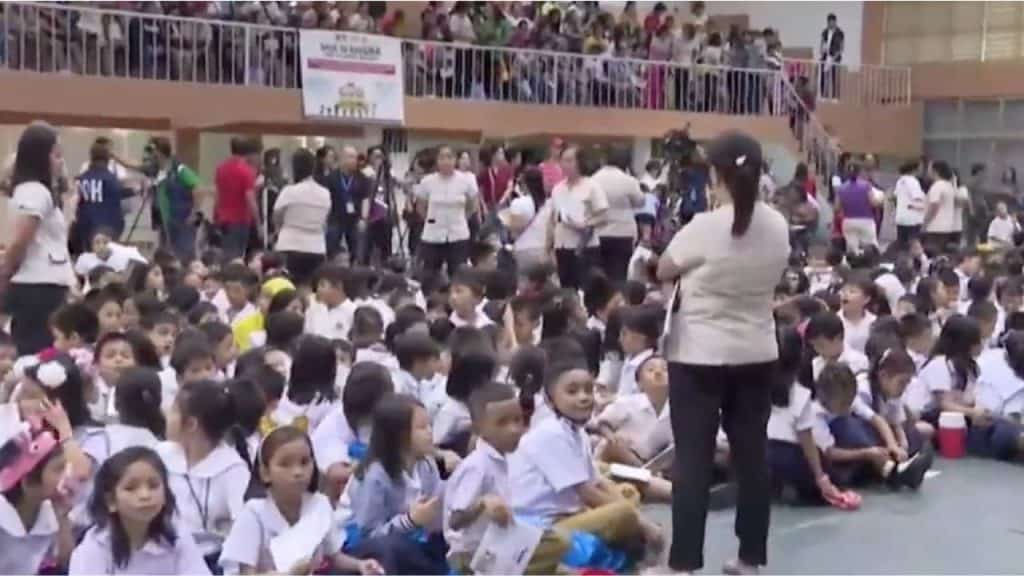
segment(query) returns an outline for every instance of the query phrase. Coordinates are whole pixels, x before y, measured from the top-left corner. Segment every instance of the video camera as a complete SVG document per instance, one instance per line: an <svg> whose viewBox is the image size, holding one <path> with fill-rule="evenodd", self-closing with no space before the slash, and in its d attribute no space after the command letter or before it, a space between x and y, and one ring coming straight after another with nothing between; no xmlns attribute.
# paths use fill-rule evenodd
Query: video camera
<svg viewBox="0 0 1024 576"><path fill-rule="evenodd" d="M663 140L663 145L664 155L667 163L680 167L684 167L689 164L694 150L696 149L696 143L690 136L689 127L689 123L681 129L677 130L672 130L666 133Z"/></svg>

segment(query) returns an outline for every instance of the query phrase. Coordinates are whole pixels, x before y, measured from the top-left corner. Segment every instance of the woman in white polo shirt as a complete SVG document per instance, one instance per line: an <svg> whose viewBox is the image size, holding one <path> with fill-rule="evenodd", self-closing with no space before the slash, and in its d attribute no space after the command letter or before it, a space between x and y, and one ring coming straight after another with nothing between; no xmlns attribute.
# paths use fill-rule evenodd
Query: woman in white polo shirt
<svg viewBox="0 0 1024 576"><path fill-rule="evenodd" d="M924 221L928 198L923 190L917 177L918 167L917 160L906 163L900 167L900 176L895 185L894 192L896 204L896 210L894 219L897 229L897 239L904 250L909 249L910 243L920 235L921 227Z"/></svg>
<svg viewBox="0 0 1024 576"><path fill-rule="evenodd" d="M600 258L598 228L605 223L609 206L606 195L591 179L582 173L578 148L570 145L561 152L561 166L565 179L554 186L551 195L552 208L549 223L548 241L549 253L553 251L557 266L561 287L576 289L580 287L591 265L597 264Z"/></svg>
<svg viewBox="0 0 1024 576"><path fill-rule="evenodd" d="M738 559L726 564L726 573L751 573L766 562L766 544L769 524L770 490L765 456L772 376L778 355L773 314L773 291L787 263L790 249L787 223L781 214L757 199L762 154L760 145L746 134L735 132L722 135L707 147L714 193L721 207L698 215L677 233L659 261L658 278L664 282L676 282L669 313L669 330L664 352L670 363L670 404L677 471L673 501L673 540L669 565L676 572L693 572L703 567L703 545L716 435L720 425L727 432L739 489L736 530L740 543Z"/></svg>
<svg viewBox="0 0 1024 576"><path fill-rule="evenodd" d="M478 210L478 192L475 178L456 171L455 155L450 147L445 145L438 148L437 171L424 177L416 188L417 208L425 219L419 247L419 255L426 270L439 271L444 264L449 277L453 277L458 268L464 264L468 257L468 243L470 236L468 218Z"/></svg>
<svg viewBox="0 0 1024 576"><path fill-rule="evenodd" d="M68 247L68 230L76 212L77 195L68 195L63 203L52 187L61 172L63 157L56 130L48 124L37 122L26 128L19 139L12 177L13 196L11 202L15 218L13 238L0 267L0 296L11 319L11 331L19 355L35 354L53 344L48 322L51 314L65 302L74 278Z"/></svg>
<svg viewBox="0 0 1024 576"><path fill-rule="evenodd" d="M946 161L934 161L929 171L933 181L928 191L928 207L925 214L923 226L926 235L925 242L934 253L941 253L959 247L963 228L962 209L969 200L966 189L961 192L954 183L953 170Z"/></svg>
<svg viewBox="0 0 1024 576"><path fill-rule="evenodd" d="M324 262L326 255L326 232L328 216L331 209L331 196L329 191L314 180L316 157L308 150L301 148L292 153L292 171L295 184L283 187L275 202L273 212L275 225L279 231L275 249L285 256L287 268L296 284L307 285L316 269Z"/></svg>

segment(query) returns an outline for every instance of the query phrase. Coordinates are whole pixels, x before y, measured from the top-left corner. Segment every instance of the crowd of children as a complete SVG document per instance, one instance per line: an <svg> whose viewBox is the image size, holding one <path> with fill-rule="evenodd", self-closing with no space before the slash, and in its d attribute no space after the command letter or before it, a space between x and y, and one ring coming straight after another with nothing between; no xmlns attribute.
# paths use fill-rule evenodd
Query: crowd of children
<svg viewBox="0 0 1024 576"><path fill-rule="evenodd" d="M440 574L473 572L488 530L526 524L540 531L540 541L529 547L528 573L555 573L580 534L589 534L635 561L658 561L663 531L639 513L639 502L670 499L672 437L668 400L668 366L658 349L666 312L658 285L632 280L621 287L594 273L581 293L552 285L550 268L517 277L485 263L451 277L325 264L306 287L293 285L277 253L254 254L249 261L223 262L215 249L186 266L159 250L149 262L115 244L101 231L78 265L84 290L51 316L53 348L17 359L9 337L0 337L0 573L285 573ZM939 413L960 412L969 421L968 447L978 453L1009 461L1022 453L1020 415L1024 405L1023 259L1012 252L985 266L972 251L929 261L919 247L884 264L872 250L848 259L812 248L809 262L795 261L779 283L776 314L780 352L766 454L778 492L851 510L861 501L849 488L871 482L917 490L930 466ZM728 479L728 446L722 434L717 462Z"/></svg>

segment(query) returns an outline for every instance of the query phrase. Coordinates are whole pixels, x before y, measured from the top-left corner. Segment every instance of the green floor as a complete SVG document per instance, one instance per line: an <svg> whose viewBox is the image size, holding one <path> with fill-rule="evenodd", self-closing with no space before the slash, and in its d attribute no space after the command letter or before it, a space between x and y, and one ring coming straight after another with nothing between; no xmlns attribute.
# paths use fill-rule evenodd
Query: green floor
<svg viewBox="0 0 1024 576"><path fill-rule="evenodd" d="M769 544L769 561L765 573L800 574L886 574L957 573L1024 574L1024 467L982 460L945 461L937 459L935 469L941 473L927 480L919 493L872 490L863 492L864 504L858 512L842 512L827 508L800 508L780 505L773 507ZM735 554L737 544L732 529L734 513L730 510L709 514L705 554L705 573L718 573L723 562ZM647 509L647 515L670 530L670 513L667 506L653 506Z"/></svg>

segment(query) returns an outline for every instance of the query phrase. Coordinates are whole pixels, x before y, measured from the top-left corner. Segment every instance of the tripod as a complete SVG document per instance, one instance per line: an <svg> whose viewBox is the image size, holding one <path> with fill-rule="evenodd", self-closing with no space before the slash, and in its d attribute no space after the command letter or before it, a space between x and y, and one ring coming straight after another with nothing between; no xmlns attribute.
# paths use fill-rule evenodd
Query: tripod
<svg viewBox="0 0 1024 576"><path fill-rule="evenodd" d="M140 221L141 217L146 210L151 210L152 206L153 198L156 193L156 186L148 178L144 180L140 193L142 200L138 209L128 230L122 236L121 241L126 244L130 243ZM166 223L164 221L165 215L160 214L161 220L160 230L162 243L167 244L171 243Z"/></svg>

